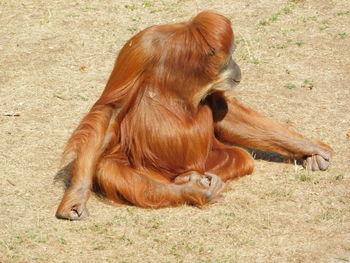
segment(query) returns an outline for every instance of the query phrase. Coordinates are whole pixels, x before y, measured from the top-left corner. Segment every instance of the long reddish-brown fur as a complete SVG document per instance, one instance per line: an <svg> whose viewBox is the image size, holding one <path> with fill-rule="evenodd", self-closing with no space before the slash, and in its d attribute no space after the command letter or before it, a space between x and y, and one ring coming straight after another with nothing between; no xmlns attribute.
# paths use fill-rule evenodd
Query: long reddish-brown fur
<svg viewBox="0 0 350 263"><path fill-rule="evenodd" d="M219 197L227 180L253 172L253 159L247 151L234 144L272 151L297 158L304 158L307 167L314 170L326 169L329 164L332 152L331 148L324 144L310 141L293 131L240 104L230 93L225 70L228 66L233 75L228 77L229 81L239 82L235 63L230 61L234 38L230 21L223 16L206 10L187 22L176 24L153 26L142 31L130 39L121 50L116 61L113 71L101 96L81 122L69 140L64 153L64 158L72 161L71 183L64 195L56 214L58 218L79 219L89 216L85 205L93 187L106 197L120 203L127 203L145 207L158 207L173 206L185 203L199 205L214 201Z"/></svg>

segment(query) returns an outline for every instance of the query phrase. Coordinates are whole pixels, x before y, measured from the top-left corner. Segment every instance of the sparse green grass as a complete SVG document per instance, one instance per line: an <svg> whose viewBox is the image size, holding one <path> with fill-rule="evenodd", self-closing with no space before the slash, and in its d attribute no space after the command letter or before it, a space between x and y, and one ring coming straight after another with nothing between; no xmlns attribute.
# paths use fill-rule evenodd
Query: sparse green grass
<svg viewBox="0 0 350 263"><path fill-rule="evenodd" d="M143 1L142 6L143 7L149 8L150 7L154 7L155 3L150 1Z"/></svg>
<svg viewBox="0 0 350 263"><path fill-rule="evenodd" d="M339 16L349 15L350 13L350 11L345 11L343 12L337 12L336 15Z"/></svg>
<svg viewBox="0 0 350 263"><path fill-rule="evenodd" d="M105 245L99 245L95 247L93 247L93 250L103 250L107 248Z"/></svg>
<svg viewBox="0 0 350 263"><path fill-rule="evenodd" d="M289 33L295 32L299 29L294 28L290 28L288 29L281 29L280 32L284 37L287 37L291 34Z"/></svg>
<svg viewBox="0 0 350 263"><path fill-rule="evenodd" d="M89 99L85 96L80 94L78 94L74 96L76 97L74 98L84 101L88 101Z"/></svg>
<svg viewBox="0 0 350 263"><path fill-rule="evenodd" d="M322 31L328 28L329 28L330 23L329 19L323 19L321 22L321 26L319 27L320 31Z"/></svg>
<svg viewBox="0 0 350 263"><path fill-rule="evenodd" d="M278 21L279 17L281 14L280 12L274 14L267 20L271 23Z"/></svg>
<svg viewBox="0 0 350 263"><path fill-rule="evenodd" d="M305 79L301 85L297 85L293 83L288 83L284 85L285 88L290 89L296 89L297 87L306 88L310 89L310 90L314 88L315 86L315 84L311 81L306 79L306 81ZM288 70L285 71L287 72L285 73L290 74L290 71Z"/></svg>
<svg viewBox="0 0 350 263"><path fill-rule="evenodd" d="M251 49L252 45L251 41L248 40L244 38L240 38L235 40L235 43L240 46L235 53L234 56L240 60L246 61L255 65L258 65L264 63L261 61L252 54Z"/></svg>
<svg viewBox="0 0 350 263"><path fill-rule="evenodd" d="M98 8L91 6L85 6L85 10L90 11L94 11L98 10Z"/></svg>
<svg viewBox="0 0 350 263"><path fill-rule="evenodd" d="M309 174L301 173L303 174L299 174L298 177L301 182L306 182L311 181L312 178L311 177Z"/></svg>
<svg viewBox="0 0 350 263"><path fill-rule="evenodd" d="M67 240L61 237L60 239L59 237L59 242L64 245L67 245L68 241L67 243Z"/></svg>
<svg viewBox="0 0 350 263"><path fill-rule="evenodd" d="M343 173L336 175L334 178L335 181L338 181L344 179L344 177L345 177Z"/></svg>
<svg viewBox="0 0 350 263"><path fill-rule="evenodd" d="M71 227L73 228L69 228L67 229L71 232L82 232L88 230L88 228L86 227Z"/></svg>
<svg viewBox="0 0 350 263"><path fill-rule="evenodd" d="M294 84L292 83L288 83L285 85L283 86L289 89L294 89L298 87Z"/></svg>
<svg viewBox="0 0 350 263"><path fill-rule="evenodd" d="M260 20L259 23L259 25L263 26L268 25L268 22L265 20Z"/></svg>
<svg viewBox="0 0 350 263"><path fill-rule="evenodd" d="M349 258L345 257L338 257L334 259L339 260L345 262L350 262Z"/></svg>
<svg viewBox="0 0 350 263"><path fill-rule="evenodd" d="M119 239L120 240L125 244L128 245L128 246L133 244L134 242L132 239L124 234L125 235L120 236Z"/></svg>
<svg viewBox="0 0 350 263"><path fill-rule="evenodd" d="M284 49L288 47L287 46L283 44L277 44L279 45L273 45L269 47L271 48L280 49Z"/></svg>
<svg viewBox="0 0 350 263"><path fill-rule="evenodd" d="M344 39L348 37L348 34L346 33L342 33L338 34L338 36L340 39Z"/></svg>
<svg viewBox="0 0 350 263"><path fill-rule="evenodd" d="M268 19L264 19L260 20L258 24L261 26L264 26L269 25L278 21L281 20L281 19L283 16L292 14L292 10L294 9L294 5L287 5L279 11L270 16Z"/></svg>
<svg viewBox="0 0 350 263"><path fill-rule="evenodd" d="M287 6L283 8L284 15L285 14L291 14L292 12L292 7L291 6Z"/></svg>
<svg viewBox="0 0 350 263"><path fill-rule="evenodd" d="M318 17L319 16L313 16L309 17L305 17L300 20L304 23L306 23L310 21L315 21L313 22L317 21Z"/></svg>
<svg viewBox="0 0 350 263"><path fill-rule="evenodd" d="M138 27L136 26L130 26L126 29L129 31L134 34L135 33L138 31Z"/></svg>
<svg viewBox="0 0 350 263"><path fill-rule="evenodd" d="M133 11L137 10L137 6L134 4L128 5L130 4L125 4L124 6L125 8L130 10Z"/></svg>
<svg viewBox="0 0 350 263"><path fill-rule="evenodd" d="M140 22L141 21L141 17L133 17L131 20L131 21L136 22Z"/></svg>
<svg viewBox="0 0 350 263"><path fill-rule="evenodd" d="M71 13L66 15L68 17L76 18L80 16L79 14Z"/></svg>
<svg viewBox="0 0 350 263"><path fill-rule="evenodd" d="M225 216L232 218L236 217L236 214L233 212L229 212L224 214L227 215Z"/></svg>
<svg viewBox="0 0 350 263"><path fill-rule="evenodd" d="M160 9L154 9L150 11L151 14L156 13L162 12L164 10Z"/></svg>
<svg viewBox="0 0 350 263"><path fill-rule="evenodd" d="M163 12L172 13L178 14L183 13L183 10L180 5L188 0L179 0L175 2L166 2L162 1L158 2L146 0L144 0L142 3L142 8L147 8L149 13L151 14ZM136 7L135 11L137 9Z"/></svg>
<svg viewBox="0 0 350 263"><path fill-rule="evenodd" d="M273 189L271 192L267 193L268 195L272 197L285 198L291 197L292 193L290 190L282 189Z"/></svg>
<svg viewBox="0 0 350 263"><path fill-rule="evenodd" d="M310 90L314 88L315 86L315 84L313 82L306 79L303 81L302 87L310 89Z"/></svg>
<svg viewBox="0 0 350 263"><path fill-rule="evenodd" d="M259 25L266 26L264 25L268 25L277 21L278 21L279 17L282 14L279 12L276 13L271 16L271 17L266 20L261 20L259 21Z"/></svg>

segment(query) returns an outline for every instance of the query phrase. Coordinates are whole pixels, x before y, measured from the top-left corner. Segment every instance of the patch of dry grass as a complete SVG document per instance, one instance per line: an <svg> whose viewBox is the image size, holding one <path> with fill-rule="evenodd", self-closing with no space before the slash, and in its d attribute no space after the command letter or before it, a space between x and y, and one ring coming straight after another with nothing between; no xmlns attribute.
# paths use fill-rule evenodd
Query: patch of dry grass
<svg viewBox="0 0 350 263"><path fill-rule="evenodd" d="M350 92L348 87L350 62L350 6L347 0L329 1L244 0L233 1L175 0L153 1L86 1L0 0L0 53L1 57L0 72L0 170L0 262L325 262L350 262L350 168L349 139L346 135L350 128ZM312 173L297 169L292 165L257 161L254 174L231 183L232 188L223 202L203 208L185 207L156 210L113 206L94 198L90 200L88 206L92 215L87 221L70 222L54 219L54 212L64 190L52 182L58 169L60 156L65 143L73 129L101 92L113 65L116 54L126 40L139 30L153 24L182 21L205 9L214 9L226 15L233 21L238 47L235 56L242 69L244 78L237 90L244 102L277 120L290 123L306 136L322 140L333 146L336 152L333 165L328 171Z"/></svg>

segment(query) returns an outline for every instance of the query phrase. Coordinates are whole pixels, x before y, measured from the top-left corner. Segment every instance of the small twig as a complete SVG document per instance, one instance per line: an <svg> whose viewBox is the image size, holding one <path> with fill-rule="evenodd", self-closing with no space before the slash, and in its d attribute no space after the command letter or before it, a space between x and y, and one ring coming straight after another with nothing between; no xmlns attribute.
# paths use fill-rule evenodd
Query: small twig
<svg viewBox="0 0 350 263"><path fill-rule="evenodd" d="M251 61L252 60L254 59L252 58L249 46L249 43L241 32L238 34L240 34L245 44L246 50L247 48L248 55Z"/></svg>
<svg viewBox="0 0 350 263"><path fill-rule="evenodd" d="M7 112L2 115L4 116L12 117L16 117L20 116L20 113L12 112Z"/></svg>
<svg viewBox="0 0 350 263"><path fill-rule="evenodd" d="M48 17L49 20L52 16L51 12L49 8L47 8L49 16Z"/></svg>
<svg viewBox="0 0 350 263"><path fill-rule="evenodd" d="M62 100L69 100L69 98L66 98L66 97L54 94L54 98L55 97Z"/></svg>
<svg viewBox="0 0 350 263"><path fill-rule="evenodd" d="M8 179L7 178L7 182L13 186L16 186L16 184L11 181Z"/></svg>

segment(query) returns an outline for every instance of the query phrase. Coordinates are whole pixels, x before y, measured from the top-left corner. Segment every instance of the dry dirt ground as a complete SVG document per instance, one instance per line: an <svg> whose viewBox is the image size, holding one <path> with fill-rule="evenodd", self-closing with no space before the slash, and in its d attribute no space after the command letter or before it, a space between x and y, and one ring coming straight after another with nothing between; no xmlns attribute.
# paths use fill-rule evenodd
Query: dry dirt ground
<svg viewBox="0 0 350 263"><path fill-rule="evenodd" d="M0 172L0 262L258 262L350 262L350 139L346 135L350 130L350 2L346 0L230 0L88 1L0 0ZM201 209L189 206L156 210L113 206L94 197L87 203L92 217L80 222L55 220L54 213L63 192L63 186L52 183L60 164L60 155L72 131L102 91L113 65L116 54L126 40L136 32L150 25L184 20L205 9L218 10L233 21L238 47L235 57L243 72L243 81L237 89L242 101L277 120L288 123L307 137L320 139L333 147L336 153L332 166L325 172L308 172L290 164L257 160L254 174L232 182L232 189L226 193L224 201Z"/></svg>

